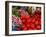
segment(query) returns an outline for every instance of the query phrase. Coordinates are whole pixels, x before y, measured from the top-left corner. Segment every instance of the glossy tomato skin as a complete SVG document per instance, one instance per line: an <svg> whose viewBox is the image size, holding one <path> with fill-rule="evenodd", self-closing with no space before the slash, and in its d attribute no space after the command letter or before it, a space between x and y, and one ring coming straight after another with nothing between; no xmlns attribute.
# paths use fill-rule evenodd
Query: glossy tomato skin
<svg viewBox="0 0 46 37"><path fill-rule="evenodd" d="M33 29L33 30L36 30L36 29L39 30L39 28L38 28L38 24L40 24L41 25L41 21L39 17L41 16L36 14L36 15L34 15L33 17L30 18L29 16L23 16L23 17L21 17L21 19L24 25L25 25L25 27L23 27L23 30L28 30L29 28L31 30ZM37 15L37 16L36 15ZM40 26L39 27L40 27ZM37 27L37 28L36 28Z"/></svg>
<svg viewBox="0 0 46 37"><path fill-rule="evenodd" d="M22 21L22 30L25 30L23 31L28 30L40 30L41 28L41 18L40 11L38 14L37 10L34 15L32 17L28 16L21 16L20 18ZM19 27L18 30L21 30Z"/></svg>
<svg viewBox="0 0 46 37"><path fill-rule="evenodd" d="M41 28L41 25L37 25L36 28L38 30L42 29Z"/></svg>

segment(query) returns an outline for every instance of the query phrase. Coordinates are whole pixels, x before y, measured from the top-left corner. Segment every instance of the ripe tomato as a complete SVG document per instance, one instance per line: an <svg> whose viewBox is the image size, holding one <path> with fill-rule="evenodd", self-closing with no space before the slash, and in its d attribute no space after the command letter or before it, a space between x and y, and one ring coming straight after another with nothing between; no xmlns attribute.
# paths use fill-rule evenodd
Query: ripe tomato
<svg viewBox="0 0 46 37"><path fill-rule="evenodd" d="M24 27L23 30L27 30L27 27Z"/></svg>
<svg viewBox="0 0 46 37"><path fill-rule="evenodd" d="M35 28L35 24L31 24L31 28Z"/></svg>
<svg viewBox="0 0 46 37"><path fill-rule="evenodd" d="M36 28L38 30L42 29L41 28L41 25L37 25Z"/></svg>

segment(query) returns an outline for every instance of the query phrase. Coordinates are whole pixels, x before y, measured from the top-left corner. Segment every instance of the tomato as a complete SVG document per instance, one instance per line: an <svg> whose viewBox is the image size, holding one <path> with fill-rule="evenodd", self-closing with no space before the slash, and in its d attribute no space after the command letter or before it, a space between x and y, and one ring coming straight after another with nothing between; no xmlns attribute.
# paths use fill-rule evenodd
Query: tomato
<svg viewBox="0 0 46 37"><path fill-rule="evenodd" d="M31 28L35 28L35 25L33 24L31 24Z"/></svg>
<svg viewBox="0 0 46 37"><path fill-rule="evenodd" d="M41 25L37 25L36 28L38 30L42 29L41 28Z"/></svg>
<svg viewBox="0 0 46 37"><path fill-rule="evenodd" d="M27 30L27 27L24 27L23 30Z"/></svg>

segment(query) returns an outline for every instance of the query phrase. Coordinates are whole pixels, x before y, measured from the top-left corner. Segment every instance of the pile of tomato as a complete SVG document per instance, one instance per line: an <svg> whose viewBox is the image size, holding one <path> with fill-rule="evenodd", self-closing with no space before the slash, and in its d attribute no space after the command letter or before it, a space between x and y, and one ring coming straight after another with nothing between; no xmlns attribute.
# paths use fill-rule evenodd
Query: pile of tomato
<svg viewBox="0 0 46 37"><path fill-rule="evenodd" d="M17 18L16 17L14 21L16 22L14 23L17 23L18 27L15 29L19 31L20 30L40 30L41 28L41 11L37 11L37 10L33 13L35 14L32 14L28 15L28 14L24 16L24 14L27 12L23 11L22 10L22 14L21 12L22 16L21 14L19 19ZM16 20L17 19L19 20ZM15 24L15 25L16 25L17 24Z"/></svg>
<svg viewBox="0 0 46 37"><path fill-rule="evenodd" d="M40 30L41 28L41 13L37 12L37 14L35 11L35 14L30 16L20 16L20 18L22 22L22 27L21 28L17 28L17 30Z"/></svg>

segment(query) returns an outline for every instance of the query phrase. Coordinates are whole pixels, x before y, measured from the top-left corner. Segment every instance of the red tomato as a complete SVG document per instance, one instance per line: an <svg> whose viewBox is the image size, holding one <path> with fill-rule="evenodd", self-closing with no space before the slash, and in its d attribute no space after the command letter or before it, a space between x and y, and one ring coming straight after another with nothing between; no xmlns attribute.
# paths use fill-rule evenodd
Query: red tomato
<svg viewBox="0 0 46 37"><path fill-rule="evenodd" d="M24 27L23 30L27 30L27 27Z"/></svg>
<svg viewBox="0 0 46 37"><path fill-rule="evenodd" d="M35 28L35 25L33 24L31 24L31 28Z"/></svg>
<svg viewBox="0 0 46 37"><path fill-rule="evenodd" d="M31 18L29 16L25 16L25 19L29 20L27 19Z"/></svg>
<svg viewBox="0 0 46 37"><path fill-rule="evenodd" d="M30 22L34 23L35 22L35 18L30 19L33 21Z"/></svg>
<svg viewBox="0 0 46 37"><path fill-rule="evenodd" d="M27 24L27 27L30 27L30 24Z"/></svg>
<svg viewBox="0 0 46 37"><path fill-rule="evenodd" d="M36 30L38 30L42 29L41 28L40 24L39 26L38 24L36 28L38 29Z"/></svg>
<svg viewBox="0 0 46 37"><path fill-rule="evenodd" d="M34 22L36 23L35 24L37 25L38 24L38 20Z"/></svg>

